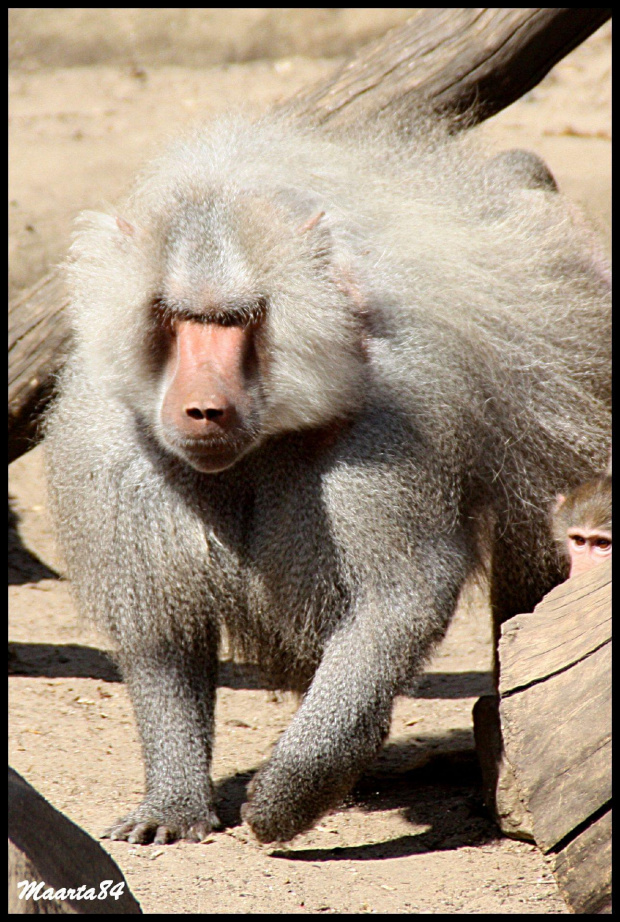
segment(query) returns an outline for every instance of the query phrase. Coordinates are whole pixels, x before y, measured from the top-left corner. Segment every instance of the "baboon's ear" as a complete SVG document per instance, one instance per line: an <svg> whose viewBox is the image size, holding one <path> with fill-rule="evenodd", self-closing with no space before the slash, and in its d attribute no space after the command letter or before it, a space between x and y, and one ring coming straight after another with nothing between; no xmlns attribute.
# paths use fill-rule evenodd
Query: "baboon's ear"
<svg viewBox="0 0 620 922"><path fill-rule="evenodd" d="M322 262L327 263L330 259L333 247L331 234L325 218L325 211L320 211L312 216L300 225L297 229L297 233L301 236L306 236L316 259Z"/></svg>
<svg viewBox="0 0 620 922"><path fill-rule="evenodd" d="M116 216L116 223L121 232L126 236L134 236L136 233L136 227L121 216Z"/></svg>
<svg viewBox="0 0 620 922"><path fill-rule="evenodd" d="M325 221L325 211L320 211L300 225L297 230L300 235L309 234L315 238L316 244L316 257L326 261L331 257L332 247L332 239L330 230ZM338 265L333 265L332 268L334 280L337 286L349 299L356 312L363 313L365 306L361 292L350 271Z"/></svg>
<svg viewBox="0 0 620 922"><path fill-rule="evenodd" d="M553 514L557 513L564 504L566 500L566 496L560 493L556 496L553 507Z"/></svg>
<svg viewBox="0 0 620 922"><path fill-rule="evenodd" d="M366 315L367 311L367 306L360 288L356 281L352 272L347 268L340 266L334 266L333 271L334 281L341 292L347 297L354 313L363 319Z"/></svg>
<svg viewBox="0 0 620 922"><path fill-rule="evenodd" d="M307 220L298 227L297 232L300 234L304 234L314 229L325 216L325 211L320 211Z"/></svg>

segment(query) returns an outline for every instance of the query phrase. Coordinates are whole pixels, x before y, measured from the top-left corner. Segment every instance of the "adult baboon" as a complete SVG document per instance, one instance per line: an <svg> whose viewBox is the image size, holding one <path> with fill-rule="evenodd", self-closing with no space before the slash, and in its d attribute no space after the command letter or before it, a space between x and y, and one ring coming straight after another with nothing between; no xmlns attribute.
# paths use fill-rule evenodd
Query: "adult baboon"
<svg viewBox="0 0 620 922"><path fill-rule="evenodd" d="M85 214L74 245L70 275L76 345L48 425L47 454L53 509L79 606L112 634L136 712L146 763L145 802L108 832L135 843L202 837L216 824L210 770L219 632L224 624L237 650L257 662L274 683L303 692L300 709L253 782L244 815L261 841L289 840L341 800L388 734L392 703L448 627L461 587L490 551L491 597L497 621L531 608L562 577L547 521L550 500L563 485L582 481L601 469L609 449L610 317L608 273L589 232L543 171L526 182L510 156L490 161L465 137L454 137L423 116L405 136L381 125L342 135L304 129L283 115L252 121L240 115L221 120L172 148L143 174L118 216Z"/></svg>

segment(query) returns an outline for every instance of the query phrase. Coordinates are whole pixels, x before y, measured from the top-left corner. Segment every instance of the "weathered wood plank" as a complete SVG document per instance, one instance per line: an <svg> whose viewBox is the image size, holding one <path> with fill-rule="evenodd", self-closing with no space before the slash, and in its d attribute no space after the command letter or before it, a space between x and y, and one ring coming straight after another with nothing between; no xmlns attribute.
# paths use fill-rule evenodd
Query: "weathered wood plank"
<svg viewBox="0 0 620 922"><path fill-rule="evenodd" d="M611 897L611 565L607 563L557 586L531 613L519 615L504 624L499 644L499 698L480 699L474 711L477 745L483 749L481 756L486 798L502 829L509 835L526 839L533 835L535 842L549 857L564 898L574 912L610 912ZM499 713L495 716L495 702L499 700Z"/></svg>
<svg viewBox="0 0 620 922"><path fill-rule="evenodd" d="M584 660L546 680L500 700L500 718L506 755L516 774L531 814L534 837L538 845L547 852L611 798L611 644L607 644Z"/></svg>
<svg viewBox="0 0 620 922"><path fill-rule="evenodd" d="M71 334L66 308L68 301L60 274L56 269L9 304L9 462L26 452L39 438L38 422L45 407L53 392L55 376L63 365L70 346Z"/></svg>
<svg viewBox="0 0 620 922"><path fill-rule="evenodd" d="M469 113L467 124L487 118L509 105L541 81L554 64L611 17L611 9L563 8L420 8L405 24L390 31L380 39L367 45L331 77L296 97L294 109L314 123L352 123L386 110L396 111L404 116L425 99L436 112Z"/></svg>
<svg viewBox="0 0 620 922"><path fill-rule="evenodd" d="M532 828L536 842L547 853L607 804L611 797L611 564L605 564L562 584L549 593L531 614L520 615L503 625L499 648L500 672L500 718L504 750L532 816Z"/></svg>
<svg viewBox="0 0 620 922"><path fill-rule="evenodd" d="M90 914L141 914L141 908L128 887L120 869L98 842L56 809L13 769L9 768L9 914L81 913ZM59 895L55 900L19 899L18 883L24 880L44 883L55 892L65 889L78 891L80 887L93 890L96 895L100 895L102 882L108 880L123 885L117 899L114 895L101 899L81 899L72 894Z"/></svg>
<svg viewBox="0 0 620 922"><path fill-rule="evenodd" d="M532 612L516 616L502 626L501 653L500 695L506 695L518 688L539 681L584 659L611 639L611 609L610 605L611 565L603 565L593 569L578 579L573 579L556 586Z"/></svg>
<svg viewBox="0 0 620 922"><path fill-rule="evenodd" d="M575 913L599 913L611 911L611 859L612 813L611 809L579 835L553 858L553 870L560 890L565 900Z"/></svg>
<svg viewBox="0 0 620 922"><path fill-rule="evenodd" d="M534 841L532 818L528 807L527 800L519 785L519 780L506 755L503 745L499 713L499 700L497 695L487 695L478 699L473 708L474 735L482 777L483 797L488 810L506 836L530 842Z"/></svg>

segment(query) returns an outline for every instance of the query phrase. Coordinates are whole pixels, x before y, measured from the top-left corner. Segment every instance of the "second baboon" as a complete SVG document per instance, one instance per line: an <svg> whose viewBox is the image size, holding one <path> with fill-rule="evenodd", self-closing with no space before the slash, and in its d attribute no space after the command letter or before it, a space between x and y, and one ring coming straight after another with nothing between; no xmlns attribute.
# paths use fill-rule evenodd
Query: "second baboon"
<svg viewBox="0 0 620 922"><path fill-rule="evenodd" d="M108 832L132 842L198 840L217 824L210 773L219 638L224 626L237 650L258 664L272 683L303 693L299 710L252 783L244 815L260 841L289 840L341 801L387 736L393 702L446 631L464 581L489 558L492 602L497 621L532 608L563 575L546 522L550 501L559 489L593 476L610 450L610 315L608 270L584 224L544 171L523 182L524 157L493 159L422 115L406 134L381 125L341 134L303 128L284 115L253 120L240 116L221 120L176 145L146 170L116 215L85 214L68 268L76 344L48 424L47 467L54 515L79 606L112 634L133 703L145 753L146 789L143 803Z"/></svg>
<svg viewBox="0 0 620 922"><path fill-rule="evenodd" d="M560 493L555 500L552 516L553 534L561 557L568 564L568 578L584 572L599 564L611 559L612 545L612 485L610 473L579 485L565 495Z"/></svg>

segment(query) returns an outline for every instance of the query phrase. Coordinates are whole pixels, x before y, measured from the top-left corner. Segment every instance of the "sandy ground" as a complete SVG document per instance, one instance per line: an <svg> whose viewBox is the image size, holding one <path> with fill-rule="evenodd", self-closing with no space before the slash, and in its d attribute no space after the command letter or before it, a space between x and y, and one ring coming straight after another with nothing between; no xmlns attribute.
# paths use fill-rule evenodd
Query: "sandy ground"
<svg viewBox="0 0 620 922"><path fill-rule="evenodd" d="M471 707L478 696L490 690L491 636L484 596L474 592L462 606L414 695L397 699L390 739L345 806L283 850L257 845L239 819L246 784L287 724L296 706L291 697L266 691L251 667L225 663L218 698L214 775L225 829L201 845L131 847L125 843L104 841L146 912L282 912L567 913L543 858L534 846L502 838L483 810L471 725ZM102 10L13 10L11 14L10 146L10 288L15 294L64 257L74 215L120 195L136 169L162 141L187 124L241 101L260 108L331 71L343 53L402 18L407 10ZM109 642L78 621L58 557L47 512L39 447L10 466L10 490L20 522L10 544L10 630L12 661L10 684L10 762L54 804L93 835L141 799L142 769L136 730L127 693L105 652ZM530 147L545 157L561 186L595 221L608 245L610 238L610 26L606 26L558 65L538 88L482 128L499 147Z"/></svg>

